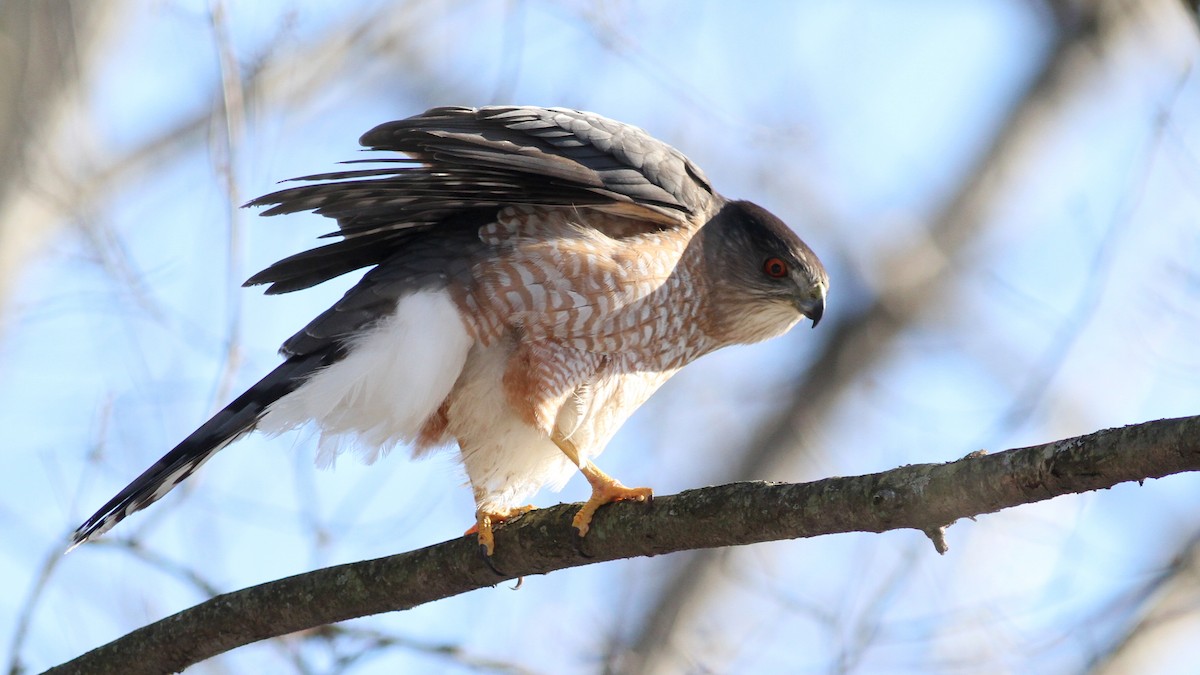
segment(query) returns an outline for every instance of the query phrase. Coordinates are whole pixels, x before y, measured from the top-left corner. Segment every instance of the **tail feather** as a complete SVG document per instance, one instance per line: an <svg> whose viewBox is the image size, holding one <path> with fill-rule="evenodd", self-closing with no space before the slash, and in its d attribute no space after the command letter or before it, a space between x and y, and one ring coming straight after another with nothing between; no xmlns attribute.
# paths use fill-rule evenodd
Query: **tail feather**
<svg viewBox="0 0 1200 675"><path fill-rule="evenodd" d="M212 417L128 485L89 518L73 533L68 551L103 534L131 514L146 507L159 499L197 470L201 465L231 442L253 430L269 405L297 388L309 375L345 355L340 345L332 344L325 349L314 353L293 356Z"/></svg>

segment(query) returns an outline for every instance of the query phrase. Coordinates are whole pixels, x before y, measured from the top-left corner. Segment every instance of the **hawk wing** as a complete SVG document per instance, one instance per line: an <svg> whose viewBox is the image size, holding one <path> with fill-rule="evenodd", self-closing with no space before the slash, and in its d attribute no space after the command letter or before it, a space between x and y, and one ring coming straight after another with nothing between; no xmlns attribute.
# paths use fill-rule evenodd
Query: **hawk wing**
<svg viewBox="0 0 1200 675"><path fill-rule="evenodd" d="M676 149L631 126L591 113L559 108L497 106L480 108L438 107L417 116L380 125L362 136L359 142L370 149L406 152L410 159L365 160L390 166L320 174L297 179L326 182L289 188L256 199L248 205L270 206L263 216L310 210L337 220L341 241L284 259L250 278L246 284L270 284L267 293L282 293L309 287L350 271L378 263L413 237L414 231L428 229L465 210L497 209L511 205L588 208L609 212L665 228L697 228L709 219L718 199L702 171Z"/></svg>
<svg viewBox="0 0 1200 675"><path fill-rule="evenodd" d="M679 152L636 128L590 113L558 108L518 107L444 107L374 128L360 140L371 149L409 153L411 159L382 159L383 167L342 171L301 178L315 183L285 189L253 200L247 206L268 206L263 216L310 210L338 220L340 241L283 259L250 278L245 285L268 284L268 295L307 288L356 269L376 266L337 303L283 344L285 362L211 418L116 495L74 532L73 546L99 535L129 515L160 498L226 445L255 428L272 403L300 388L313 374L344 360L353 347L352 339L394 311L401 296L440 285L481 245L478 228L495 221L502 207L517 205L594 209L664 228L696 228L708 220L720 200L701 171Z"/></svg>

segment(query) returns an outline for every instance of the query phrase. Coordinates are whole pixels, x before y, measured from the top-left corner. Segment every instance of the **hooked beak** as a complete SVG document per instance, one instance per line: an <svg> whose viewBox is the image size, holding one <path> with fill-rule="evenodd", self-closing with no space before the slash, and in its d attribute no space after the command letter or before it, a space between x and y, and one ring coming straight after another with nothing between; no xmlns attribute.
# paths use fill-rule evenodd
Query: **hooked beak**
<svg viewBox="0 0 1200 675"><path fill-rule="evenodd" d="M825 299L823 295L822 297L804 309L805 316L812 320L812 328L816 327L824 314L825 306Z"/></svg>
<svg viewBox="0 0 1200 675"><path fill-rule="evenodd" d="M803 315L812 321L812 327L815 328L822 318L825 310L826 301L827 287L824 283L819 283L817 289L820 297L814 298L806 298L797 302L798 308Z"/></svg>

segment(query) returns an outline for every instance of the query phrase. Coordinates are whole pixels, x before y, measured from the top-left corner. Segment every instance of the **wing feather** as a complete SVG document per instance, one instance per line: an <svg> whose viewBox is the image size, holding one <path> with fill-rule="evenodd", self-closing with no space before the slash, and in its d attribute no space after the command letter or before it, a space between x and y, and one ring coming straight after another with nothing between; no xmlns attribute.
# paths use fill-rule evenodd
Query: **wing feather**
<svg viewBox="0 0 1200 675"><path fill-rule="evenodd" d="M479 108L452 107L434 108L420 115L380 125L363 135L359 142L372 150L405 152L411 159L387 158L385 166L319 174L299 179L313 184L290 187L256 199L248 205L268 207L263 216L308 210L337 220L342 241L285 259L250 278L246 284L270 283L269 294L304 289L344 273L378 263L413 239L400 234L428 230L466 211L490 210L491 214L511 205L592 209L646 221L662 228L695 228L707 221L719 200L701 171L676 149L631 126L591 113L561 108L496 106Z"/></svg>

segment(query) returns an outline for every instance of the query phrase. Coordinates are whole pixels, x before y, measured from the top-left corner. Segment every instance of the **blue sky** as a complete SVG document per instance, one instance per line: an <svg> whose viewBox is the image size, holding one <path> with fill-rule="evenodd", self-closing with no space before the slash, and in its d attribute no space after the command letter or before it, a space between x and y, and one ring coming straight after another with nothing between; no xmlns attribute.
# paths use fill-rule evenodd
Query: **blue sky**
<svg viewBox="0 0 1200 675"><path fill-rule="evenodd" d="M1197 193L1200 85L1190 71L1196 45L1193 27L1162 22L1155 2L1044 111L979 216L978 234L945 259L926 234L1049 53L1052 34L1034 3L929 2L680 3L230 3L227 25L243 74L265 62L271 83L247 109L245 135L232 161L239 202L270 190L276 182L357 158L357 137L375 124L443 104L530 103L585 108L638 125L687 152L724 194L762 203L798 230L831 268L829 326L923 275L943 275L935 298L922 298L882 362L848 384L832 412L806 433L806 452L760 479L803 480L954 459L980 447L998 450L1145 420L1196 413L1200 403ZM314 215L266 219L238 211L232 271L228 196L222 183L221 127L206 122L198 136L104 189L25 268L0 347L0 420L11 440L0 484L0 569L18 590L0 599L0 635L12 635L28 590L70 529L217 408L231 308L241 314L233 395L273 367L279 343L341 294L351 277L294 295L269 297L228 284L311 244L331 226ZM1138 589L1197 528L1197 478L1180 476L1016 509L950 528L951 554L940 558L917 532L840 536L731 550L675 637L673 663L697 671L1077 672L1134 614L1107 608ZM367 468L345 458L332 473L313 469L314 434L302 431L273 439L252 436L224 451L183 488L112 533L226 591L325 565L408 550L456 536L472 522L472 501L451 453L415 463L399 453ZM636 620L683 558L669 556L571 570L352 624L463 650L539 672L595 672L610 641L635 641ZM617 436L599 464L627 483L650 484L661 494L730 480L735 456L832 332L822 327L707 357L681 373ZM84 178L211 107L220 82L208 3L132 2L90 65L68 167ZM86 546L56 563L20 656L33 669L43 668L204 599L190 580L117 544ZM333 663L319 646L241 648L220 662L232 672L276 671L294 665L293 648L319 670ZM413 647L389 650L355 665L352 672L469 668ZM381 10L363 35L329 54L315 49L327 36ZM538 496L540 506L586 497L582 479ZM1186 641L1162 651L1163 665L1198 658ZM376 39L392 30L405 37L391 46Z"/></svg>

